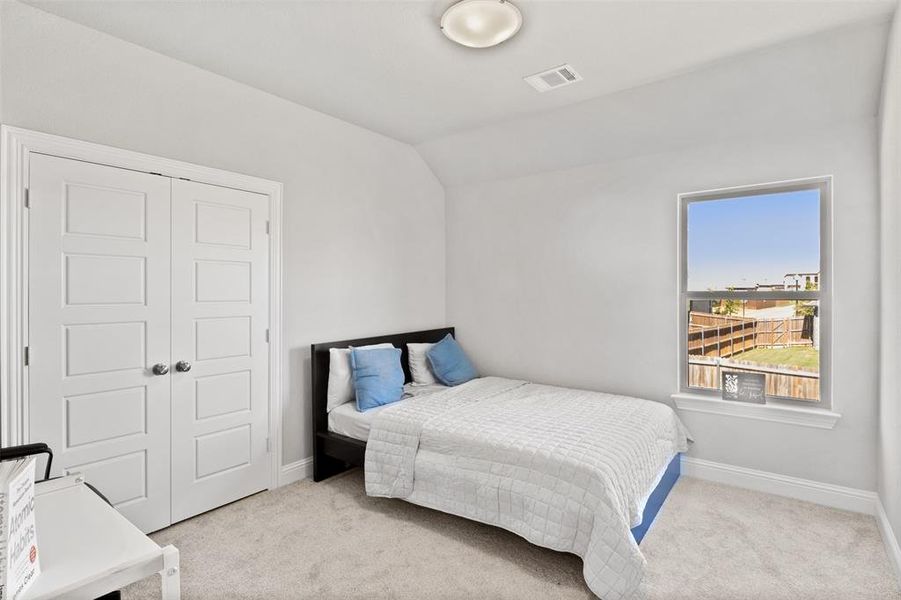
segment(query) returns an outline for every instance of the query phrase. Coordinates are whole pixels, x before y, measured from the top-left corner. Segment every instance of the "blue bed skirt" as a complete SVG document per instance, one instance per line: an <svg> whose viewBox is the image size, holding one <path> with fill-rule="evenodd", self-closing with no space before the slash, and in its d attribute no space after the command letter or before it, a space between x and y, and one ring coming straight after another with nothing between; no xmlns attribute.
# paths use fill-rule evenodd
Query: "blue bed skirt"
<svg viewBox="0 0 901 600"><path fill-rule="evenodd" d="M631 530L633 536L639 545L643 538L651 526L659 511L674 485L679 478L681 473L681 454L677 454L667 467L660 481L650 496L645 507L641 524Z"/></svg>

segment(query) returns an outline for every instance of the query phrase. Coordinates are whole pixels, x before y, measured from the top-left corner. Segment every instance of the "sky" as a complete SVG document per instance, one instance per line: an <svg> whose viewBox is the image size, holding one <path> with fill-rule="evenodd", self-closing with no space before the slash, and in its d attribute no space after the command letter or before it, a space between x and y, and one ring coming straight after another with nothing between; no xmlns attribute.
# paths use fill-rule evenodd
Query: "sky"
<svg viewBox="0 0 901 600"><path fill-rule="evenodd" d="M736 199L692 202L688 206L688 291L697 291L734 287L749 287L759 283L781 283L786 273L819 271L819 189L741 197Z"/></svg>

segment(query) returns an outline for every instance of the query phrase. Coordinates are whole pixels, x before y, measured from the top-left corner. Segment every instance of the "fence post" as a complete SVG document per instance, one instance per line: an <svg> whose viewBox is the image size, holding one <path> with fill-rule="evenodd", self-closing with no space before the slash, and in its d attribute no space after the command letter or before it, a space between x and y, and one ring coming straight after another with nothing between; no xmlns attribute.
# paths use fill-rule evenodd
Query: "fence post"
<svg viewBox="0 0 901 600"><path fill-rule="evenodd" d="M706 348L704 330L703 326L702 325L700 329L701 349L701 356L706 356ZM690 317L690 321L689 326L691 323L691 314Z"/></svg>
<svg viewBox="0 0 901 600"><path fill-rule="evenodd" d="M819 351L820 345L820 324L819 317L816 313L812 318L813 322L812 341L813 347Z"/></svg>
<svg viewBox="0 0 901 600"><path fill-rule="evenodd" d="M715 374L714 389L720 389L722 380L721 373L721 359L717 357L716 364Z"/></svg>
<svg viewBox="0 0 901 600"><path fill-rule="evenodd" d="M735 353L735 321L729 318L729 356L733 356Z"/></svg>

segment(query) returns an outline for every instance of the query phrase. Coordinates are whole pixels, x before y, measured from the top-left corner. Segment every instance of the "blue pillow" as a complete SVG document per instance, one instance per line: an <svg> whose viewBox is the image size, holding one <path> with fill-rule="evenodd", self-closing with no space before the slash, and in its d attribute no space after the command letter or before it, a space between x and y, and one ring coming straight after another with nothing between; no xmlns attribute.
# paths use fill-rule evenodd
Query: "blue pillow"
<svg viewBox="0 0 901 600"><path fill-rule="evenodd" d="M404 375L401 364L401 350L397 348L375 348L371 349L351 348L351 358L352 376L356 394L356 406L358 411L362 412L372 408L389 404L402 399L403 393Z"/></svg>
<svg viewBox="0 0 901 600"><path fill-rule="evenodd" d="M463 351L461 347L451 335L447 334L445 338L433 345L426 355L436 379L448 386L455 386L466 382L478 377L478 373Z"/></svg>

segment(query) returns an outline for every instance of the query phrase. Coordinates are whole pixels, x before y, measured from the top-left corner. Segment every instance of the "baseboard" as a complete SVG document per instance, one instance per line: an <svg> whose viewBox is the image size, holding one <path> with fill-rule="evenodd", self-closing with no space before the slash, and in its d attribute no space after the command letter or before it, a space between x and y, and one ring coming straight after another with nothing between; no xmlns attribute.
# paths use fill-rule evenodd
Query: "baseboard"
<svg viewBox="0 0 901 600"><path fill-rule="evenodd" d="M729 465L691 457L683 457L682 470L684 475L715 482L810 502L834 508L876 516L878 499L875 492L829 484L763 471Z"/></svg>
<svg viewBox="0 0 901 600"><path fill-rule="evenodd" d="M282 466L280 472L278 485L282 486L302 480L312 478L313 468L313 460L311 456Z"/></svg>
<svg viewBox="0 0 901 600"><path fill-rule="evenodd" d="M892 565L899 582L901 584L901 547L886 513L880 497L876 499L876 518L886 549L889 561Z"/></svg>

